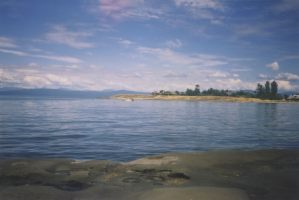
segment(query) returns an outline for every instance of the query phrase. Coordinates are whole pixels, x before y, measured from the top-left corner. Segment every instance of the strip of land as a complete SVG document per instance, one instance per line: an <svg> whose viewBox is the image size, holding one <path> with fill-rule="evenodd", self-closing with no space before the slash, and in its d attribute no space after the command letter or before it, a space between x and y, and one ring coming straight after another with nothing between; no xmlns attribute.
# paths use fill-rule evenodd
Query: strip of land
<svg viewBox="0 0 299 200"><path fill-rule="evenodd" d="M122 95L118 95L112 96L112 99L125 100L125 101L138 100L159 100L188 101L208 101L225 102L229 102L252 103L295 103L294 101L290 102L291 101L279 100L267 100L256 98L241 97L221 96L190 96L170 95L141 95L143 94L138 95L134 94L135 95L127 94L120 94Z"/></svg>
<svg viewBox="0 0 299 200"><path fill-rule="evenodd" d="M231 151L215 151L191 153L172 153L149 157L125 163L93 160L89 161L80 161L64 159L36 160L23 159L17 160L0 160L0 200L35 200L39 199L48 200L150 200L188 200L192 199L209 200L290 200L299 199L299 150L274 150L240 151L233 150Z"/></svg>

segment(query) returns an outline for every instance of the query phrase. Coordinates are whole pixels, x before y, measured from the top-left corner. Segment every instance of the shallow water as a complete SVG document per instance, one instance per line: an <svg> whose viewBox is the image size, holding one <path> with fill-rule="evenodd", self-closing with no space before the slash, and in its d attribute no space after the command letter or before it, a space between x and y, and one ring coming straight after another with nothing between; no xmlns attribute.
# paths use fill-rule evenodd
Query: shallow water
<svg viewBox="0 0 299 200"><path fill-rule="evenodd" d="M122 161L130 160L149 155L167 152L198 151L216 149L240 149L299 148L299 123L298 118L299 104L266 104L246 103L167 101L140 101L128 102L116 100L91 99L22 99L0 99L0 158L33 158L63 157L79 159L106 159Z"/></svg>

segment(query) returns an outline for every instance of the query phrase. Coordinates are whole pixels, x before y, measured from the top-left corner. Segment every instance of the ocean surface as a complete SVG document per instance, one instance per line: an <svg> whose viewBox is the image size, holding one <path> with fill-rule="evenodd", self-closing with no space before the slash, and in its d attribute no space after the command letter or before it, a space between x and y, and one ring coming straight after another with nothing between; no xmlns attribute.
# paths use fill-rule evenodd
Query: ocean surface
<svg viewBox="0 0 299 200"><path fill-rule="evenodd" d="M246 103L198 102L176 101L139 101L129 102L117 100L101 99L59 99L1 98L0 103L0 159L15 158L62 158L85 159L106 159L118 161L127 161L146 156L168 152L181 152L202 151L220 149L264 149L299 148L299 104L268 104Z"/></svg>

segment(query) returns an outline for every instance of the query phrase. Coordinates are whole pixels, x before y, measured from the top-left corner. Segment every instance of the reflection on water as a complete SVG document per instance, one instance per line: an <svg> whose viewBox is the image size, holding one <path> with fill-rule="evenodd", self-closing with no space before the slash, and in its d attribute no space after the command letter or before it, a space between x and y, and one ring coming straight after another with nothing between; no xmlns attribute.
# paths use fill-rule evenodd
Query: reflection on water
<svg viewBox="0 0 299 200"><path fill-rule="evenodd" d="M278 120L277 111L277 104L258 104L256 107L256 119L260 120L266 128L273 127L277 127L278 125L278 123L277 118ZM282 114L287 115L287 113L280 112L282 113L279 114Z"/></svg>
<svg viewBox="0 0 299 200"><path fill-rule="evenodd" d="M80 159L101 159L124 160L132 159L146 155L172 151L193 151L215 149L230 149L234 148L249 149L274 148L299 148L298 123L299 104L271 104L237 103L195 102L173 101L143 101L127 102L112 100L83 99L53 100L42 99L38 100L27 99L7 100L1 99L0 104L0 158L33 157L68 157Z"/></svg>

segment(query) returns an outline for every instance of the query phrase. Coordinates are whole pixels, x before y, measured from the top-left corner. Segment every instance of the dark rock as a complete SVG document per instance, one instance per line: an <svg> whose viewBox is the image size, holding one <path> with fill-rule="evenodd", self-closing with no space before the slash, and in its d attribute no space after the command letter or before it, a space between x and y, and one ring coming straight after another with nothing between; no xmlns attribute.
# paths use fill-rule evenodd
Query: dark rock
<svg viewBox="0 0 299 200"><path fill-rule="evenodd" d="M168 175L169 178L184 179L188 180L191 178L183 173L171 173L169 174Z"/></svg>
<svg viewBox="0 0 299 200"><path fill-rule="evenodd" d="M55 184L46 184L47 186L51 186L61 190L72 191L78 191L83 190L89 187L90 186L86 184L78 181L73 180L69 180L71 181L62 182Z"/></svg>

